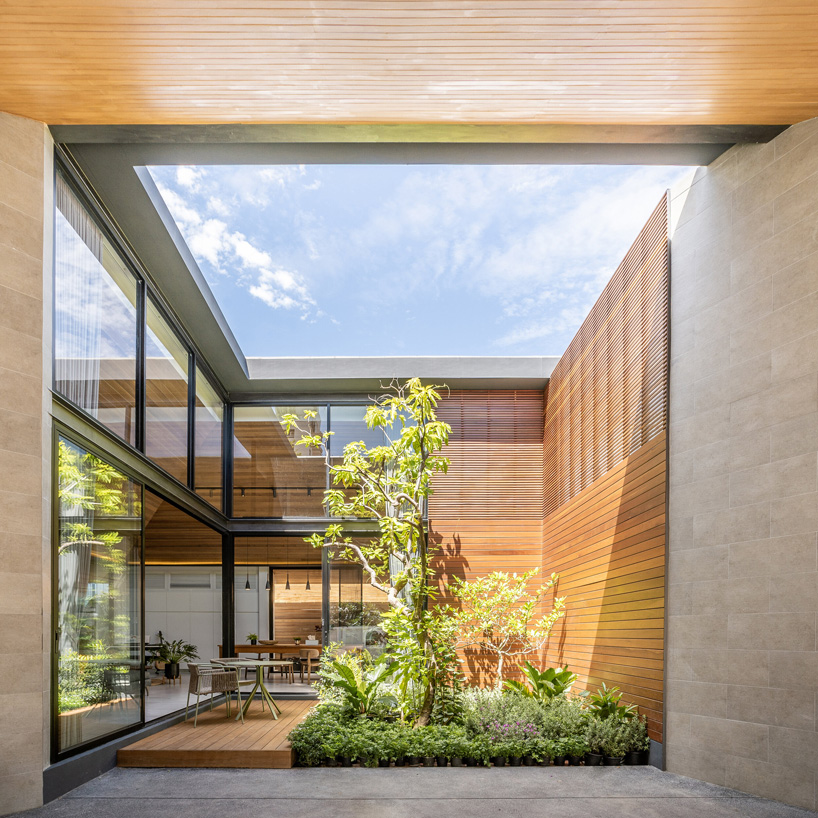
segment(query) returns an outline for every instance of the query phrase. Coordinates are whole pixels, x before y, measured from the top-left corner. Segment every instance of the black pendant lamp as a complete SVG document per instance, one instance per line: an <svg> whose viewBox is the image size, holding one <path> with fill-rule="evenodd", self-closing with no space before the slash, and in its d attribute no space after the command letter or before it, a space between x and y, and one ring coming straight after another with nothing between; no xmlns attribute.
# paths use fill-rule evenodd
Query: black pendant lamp
<svg viewBox="0 0 818 818"><path fill-rule="evenodd" d="M265 590L270 590L271 586L270 579L269 556L269 538L265 538L265 553L268 571L267 572L267 580L265 586Z"/></svg>
<svg viewBox="0 0 818 818"><path fill-rule="evenodd" d="M306 584L305 589L309 591L311 588L309 574L309 569L308 572Z"/></svg>
<svg viewBox="0 0 818 818"><path fill-rule="evenodd" d="M251 586L249 582L249 544L247 544L245 549L246 553L246 576L245 591L251 591Z"/></svg>
<svg viewBox="0 0 818 818"><path fill-rule="evenodd" d="M286 545L286 557L287 569L285 589L290 590L289 572L288 567L289 569L289 540L287 540Z"/></svg>

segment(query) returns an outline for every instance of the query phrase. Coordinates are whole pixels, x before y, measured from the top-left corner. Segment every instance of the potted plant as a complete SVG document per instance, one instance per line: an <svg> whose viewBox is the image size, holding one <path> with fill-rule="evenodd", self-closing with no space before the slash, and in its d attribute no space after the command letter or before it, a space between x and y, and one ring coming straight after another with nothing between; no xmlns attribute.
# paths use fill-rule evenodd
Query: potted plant
<svg viewBox="0 0 818 818"><path fill-rule="evenodd" d="M246 638L250 645L257 645L258 635L254 633L249 633L246 637Z"/></svg>
<svg viewBox="0 0 818 818"><path fill-rule="evenodd" d="M566 738L565 751L568 757L569 765L578 767L588 751L588 745L583 736L572 736Z"/></svg>
<svg viewBox="0 0 818 818"><path fill-rule="evenodd" d="M627 720L621 727L625 752L624 765L644 765L648 763L650 745L650 741L647 730L647 720L644 716Z"/></svg>
<svg viewBox="0 0 818 818"><path fill-rule="evenodd" d="M611 732L607 735L602 747L604 755L603 764L606 766L617 766L621 765L625 752L625 747L623 730L627 723L613 719Z"/></svg>
<svg viewBox="0 0 818 818"><path fill-rule="evenodd" d="M165 640L164 637L160 637L161 641L157 653L161 661L165 663L165 677L169 679L175 679L179 677L180 671L179 664L183 661L188 661L198 658L197 647L181 639L172 641Z"/></svg>
<svg viewBox="0 0 818 818"><path fill-rule="evenodd" d="M293 641L295 645L299 645L301 641L301 637L293 637Z"/></svg>
<svg viewBox="0 0 818 818"><path fill-rule="evenodd" d="M585 741L588 748L585 759L586 766L598 766L602 764L604 754L603 751L603 746L609 735L615 727L614 721L610 719L601 719L594 716L590 716L587 723L585 735Z"/></svg>
<svg viewBox="0 0 818 818"><path fill-rule="evenodd" d="M553 762L555 766L564 766L566 761L566 740L563 738L558 738L553 743Z"/></svg>
<svg viewBox="0 0 818 818"><path fill-rule="evenodd" d="M531 757L535 763L542 766L546 766L550 765L551 760L555 753L553 744L550 740L540 737L531 742L529 750Z"/></svg>

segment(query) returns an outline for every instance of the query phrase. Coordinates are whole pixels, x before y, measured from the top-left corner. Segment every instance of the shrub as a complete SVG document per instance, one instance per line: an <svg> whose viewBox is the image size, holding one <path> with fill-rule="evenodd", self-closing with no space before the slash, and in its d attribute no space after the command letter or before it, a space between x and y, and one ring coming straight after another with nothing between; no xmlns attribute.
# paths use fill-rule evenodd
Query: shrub
<svg viewBox="0 0 818 818"><path fill-rule="evenodd" d="M626 752L648 751L650 747L650 741L647 730L647 721L645 717L637 717L626 721L622 724L621 729L622 741Z"/></svg>

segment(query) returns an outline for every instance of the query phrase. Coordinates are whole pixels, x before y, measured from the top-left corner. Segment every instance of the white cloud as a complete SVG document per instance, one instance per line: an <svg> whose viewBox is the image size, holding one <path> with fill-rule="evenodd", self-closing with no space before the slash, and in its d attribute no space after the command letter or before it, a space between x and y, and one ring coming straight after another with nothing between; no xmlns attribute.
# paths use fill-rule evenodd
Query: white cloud
<svg viewBox="0 0 818 818"><path fill-rule="evenodd" d="M293 309L297 308L306 311L301 317L306 319L310 308L315 304L301 278L297 274L281 269L270 270L266 269L260 272L256 282L248 288L251 294L262 301L273 309Z"/></svg>
<svg viewBox="0 0 818 818"><path fill-rule="evenodd" d="M176 168L176 182L183 187L192 192L198 191L201 180L205 177L206 172L203 168L192 166L180 166Z"/></svg>

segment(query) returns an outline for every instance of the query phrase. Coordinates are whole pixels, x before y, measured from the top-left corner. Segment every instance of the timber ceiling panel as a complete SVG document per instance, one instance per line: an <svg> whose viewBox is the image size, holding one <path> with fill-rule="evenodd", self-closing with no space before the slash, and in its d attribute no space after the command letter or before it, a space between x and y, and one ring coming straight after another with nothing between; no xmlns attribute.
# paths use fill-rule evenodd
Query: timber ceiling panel
<svg viewBox="0 0 818 818"><path fill-rule="evenodd" d="M478 123L790 124L818 114L818 4L813 0L471 0L240 0L7 0L0 5L0 110L55 124L270 123Z"/></svg>

